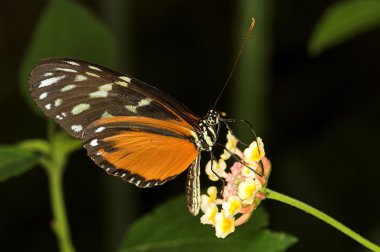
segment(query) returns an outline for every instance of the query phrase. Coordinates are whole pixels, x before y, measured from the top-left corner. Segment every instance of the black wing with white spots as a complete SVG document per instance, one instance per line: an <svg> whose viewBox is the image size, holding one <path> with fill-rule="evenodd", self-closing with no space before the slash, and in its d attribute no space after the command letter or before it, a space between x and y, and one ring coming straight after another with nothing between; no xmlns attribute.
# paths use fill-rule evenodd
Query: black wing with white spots
<svg viewBox="0 0 380 252"><path fill-rule="evenodd" d="M188 125L190 129L196 127L199 119L194 113L183 104L159 90L143 82L137 80L127 75L119 73L98 65L80 60L64 58L52 58L40 61L32 71L29 79L31 94L37 104L44 112L49 117L53 119L67 131L71 135L77 138L82 138L85 128L91 123L99 119L103 118L119 116L134 116L177 121L182 124Z"/></svg>

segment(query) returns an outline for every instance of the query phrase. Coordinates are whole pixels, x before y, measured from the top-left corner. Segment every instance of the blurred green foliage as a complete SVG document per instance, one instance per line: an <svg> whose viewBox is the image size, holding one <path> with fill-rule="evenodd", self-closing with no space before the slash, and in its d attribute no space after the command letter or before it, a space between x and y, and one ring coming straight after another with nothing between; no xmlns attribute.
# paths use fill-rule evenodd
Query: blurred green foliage
<svg viewBox="0 0 380 252"><path fill-rule="evenodd" d="M380 26L380 1L376 0L353 0L349 1L342 1L332 4L324 13L316 25L311 37L309 44L309 53L313 55L317 55L329 48L336 46L362 33Z"/></svg>
<svg viewBox="0 0 380 252"><path fill-rule="evenodd" d="M21 147L16 145L12 146L0 145L0 182L4 181L11 178L22 174L28 171L36 165L38 158L33 152L32 150Z"/></svg>
<svg viewBox="0 0 380 252"><path fill-rule="evenodd" d="M270 64L272 56L272 41L273 41L271 28L272 18L272 1L250 0L242 0L237 2L237 13L235 22L236 28L236 46L240 45L242 36L248 31L249 17L255 18L255 26L252 32L251 37L247 42L237 67L234 76L236 82L229 84L234 85L233 102L233 117L243 118L250 121L253 125L256 132L260 132L260 136L265 136L268 118L265 106L267 102L270 83ZM245 136L249 140L252 136L250 131L242 130L240 125L235 133L240 136Z"/></svg>
<svg viewBox="0 0 380 252"><path fill-rule="evenodd" d="M173 252L171 251L191 252L195 251L200 252L219 251L228 252L238 251L243 252L247 251L264 252L269 252L284 251L298 240L295 237L284 233L269 231L268 226L269 222L267 213L261 208L255 211L249 222L236 228L235 232L224 239L215 238L214 230L211 226L201 225L199 216L194 217L187 213L184 197L178 197L160 206L151 213L146 215L138 220L128 231L119 252L145 251L154 252Z"/></svg>
<svg viewBox="0 0 380 252"><path fill-rule="evenodd" d="M68 57L85 59L109 66L115 66L117 57L117 46L116 41L112 34L91 12L81 5L76 2L68 0L57 0L48 2L47 6L42 14L34 32L33 37L20 68L19 81L22 93L30 106L36 113L41 114L41 111L37 109L30 95L27 79L30 72L34 65L40 60L47 57ZM49 142L42 139L28 139L19 144L6 146L2 146L0 150L0 167L1 172L0 180L3 181L14 176L22 174L35 166L41 156L44 161L44 155L51 156ZM79 141L67 136L67 134L62 132L57 132L48 140L59 143L62 155L66 155L78 149L81 145Z"/></svg>
<svg viewBox="0 0 380 252"><path fill-rule="evenodd" d="M36 27L31 41L20 69L19 82L25 98L36 113L41 114L35 105L30 95L27 80L30 72L35 64L41 59L51 57L68 57L81 59L111 67L115 67L118 54L117 44L111 32L88 10L80 4L74 1L66 0L56 0L54 1L49 1Z"/></svg>
<svg viewBox="0 0 380 252"><path fill-rule="evenodd" d="M65 57L78 58L109 66L115 66L118 54L116 41L111 32L88 10L76 2L68 0L55 0L48 3L36 27L30 44L20 68L19 81L20 87L26 101L37 115L42 113L36 107L30 95L27 81L29 73L33 67L39 60L49 57ZM74 250L70 237L69 229L66 215L62 190L62 178L64 166L70 153L80 148L82 143L73 139L63 132L54 130L55 126L49 121L47 140L39 139L24 140L19 146L5 146L0 149L0 181L19 175L36 166L37 162L46 169L49 179L50 191L54 226L61 251L69 252Z"/></svg>

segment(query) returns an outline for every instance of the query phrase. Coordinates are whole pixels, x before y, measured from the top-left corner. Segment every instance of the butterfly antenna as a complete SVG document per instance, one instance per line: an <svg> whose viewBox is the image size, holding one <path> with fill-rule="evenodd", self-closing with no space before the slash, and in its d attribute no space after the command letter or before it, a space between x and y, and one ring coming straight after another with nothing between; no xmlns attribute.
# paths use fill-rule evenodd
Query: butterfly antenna
<svg viewBox="0 0 380 252"><path fill-rule="evenodd" d="M214 104L213 108L215 109L216 105L224 91L232 76L242 53L244 49L251 34L254 27L255 22L254 18L251 18L251 23L250 27L243 40L239 51L233 66L231 71L222 88Z"/></svg>

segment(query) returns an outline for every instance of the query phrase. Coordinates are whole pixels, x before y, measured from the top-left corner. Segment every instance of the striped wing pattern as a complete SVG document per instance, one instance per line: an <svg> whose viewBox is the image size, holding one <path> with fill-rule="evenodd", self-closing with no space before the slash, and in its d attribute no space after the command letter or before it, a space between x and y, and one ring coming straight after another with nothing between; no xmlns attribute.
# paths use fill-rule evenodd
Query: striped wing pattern
<svg viewBox="0 0 380 252"><path fill-rule="evenodd" d="M189 109L184 105L161 91L147 84L128 76L89 62L64 58L53 58L40 61L33 70L29 79L31 94L37 104L47 116L53 119L71 135L82 140L88 154L95 162L109 173L118 176L140 187L149 187L161 184L173 178L187 168L196 158L199 153L194 144L194 136L199 118Z"/></svg>

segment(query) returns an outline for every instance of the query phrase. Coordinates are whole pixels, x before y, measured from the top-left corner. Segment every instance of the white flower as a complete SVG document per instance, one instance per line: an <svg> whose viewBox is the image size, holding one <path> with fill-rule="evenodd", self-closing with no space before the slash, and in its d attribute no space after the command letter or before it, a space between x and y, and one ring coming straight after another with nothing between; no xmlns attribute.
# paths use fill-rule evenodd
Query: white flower
<svg viewBox="0 0 380 252"><path fill-rule="evenodd" d="M209 205L209 206L204 213L205 213L200 219L202 224L206 224L215 225L215 218L218 213L218 206L217 208L216 204L211 204L213 205Z"/></svg>
<svg viewBox="0 0 380 252"><path fill-rule="evenodd" d="M206 173L209 177L210 180L214 181L218 181L220 176L220 178L226 178L227 174L225 171L225 170L227 166L225 160L221 159L219 159L219 162L213 160L212 171L211 168L211 161L208 162L206 166ZM215 174L215 173L218 175L217 177Z"/></svg>
<svg viewBox="0 0 380 252"><path fill-rule="evenodd" d="M259 162L265 155L264 146L264 145L261 138L259 136L257 139L257 142L255 141L251 143L249 147L244 150L244 160L247 164L251 164Z"/></svg>
<svg viewBox="0 0 380 252"><path fill-rule="evenodd" d="M240 198L234 195L232 195L228 197L227 201L223 202L222 207L226 216L228 217L232 217L241 211L242 205Z"/></svg>
<svg viewBox="0 0 380 252"><path fill-rule="evenodd" d="M258 164L255 162L253 162L249 164L249 168L245 166L242 168L242 172L241 172L244 177L251 178L255 178L256 176L255 170L256 171L258 167Z"/></svg>
<svg viewBox="0 0 380 252"><path fill-rule="evenodd" d="M237 145L238 141L232 134L230 131L228 131L227 136L227 142L225 146L230 152L235 153L237 149ZM231 155L225 149L224 152L220 157L225 160L229 159Z"/></svg>
<svg viewBox="0 0 380 252"><path fill-rule="evenodd" d="M216 236L219 238L224 238L235 230L235 219L232 217L226 217L224 213L224 211L217 213L215 217L215 226Z"/></svg>
<svg viewBox="0 0 380 252"><path fill-rule="evenodd" d="M206 173L211 181L216 181L222 178L224 187L220 193L215 186L209 187L206 194L201 195L201 209L203 213L200 219L202 224L210 225L215 228L215 233L218 238L225 238L231 233L235 231L235 227L243 224L251 217L252 213L265 197L260 191L264 184L266 187L266 181L270 171L270 163L265 157L264 145L260 137L256 139L243 152L237 147L238 141L229 131L227 137L227 142L223 153L218 160L209 161L206 166ZM232 155L241 160L235 161L226 173L227 166L226 162L231 156ZM263 177L260 177L256 171L262 167Z"/></svg>
<svg viewBox="0 0 380 252"><path fill-rule="evenodd" d="M260 183L257 179L253 179L249 178L242 182L240 183L238 187L238 194L239 198L243 201L243 204L252 204L254 200L254 198L256 194L261 188L262 187Z"/></svg>
<svg viewBox="0 0 380 252"><path fill-rule="evenodd" d="M210 196L204 195L206 194L201 195L201 209L205 214L207 210L211 205L216 205L217 192L217 188L214 186L212 186L207 189L207 194Z"/></svg>

